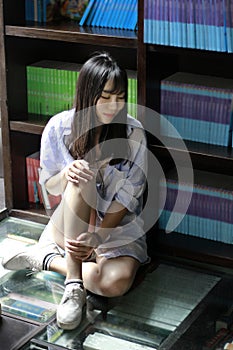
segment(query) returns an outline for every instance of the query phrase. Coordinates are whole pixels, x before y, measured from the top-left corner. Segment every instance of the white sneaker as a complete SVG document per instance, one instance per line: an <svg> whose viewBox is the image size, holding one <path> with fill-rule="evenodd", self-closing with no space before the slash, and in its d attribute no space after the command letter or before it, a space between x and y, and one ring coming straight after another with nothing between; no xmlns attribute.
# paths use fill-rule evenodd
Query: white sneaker
<svg viewBox="0 0 233 350"><path fill-rule="evenodd" d="M55 243L44 246L37 244L27 247L22 251L15 251L8 254L4 257L3 256L2 265L5 269L17 271L26 269L34 271L43 271L43 263L45 258L48 254L61 255L59 249Z"/></svg>
<svg viewBox="0 0 233 350"><path fill-rule="evenodd" d="M63 296L59 305L57 309L57 325L61 328L67 330L71 330L77 328L80 323L82 319L82 315L83 307L86 301L86 294L85 290L81 287L79 283L70 283L65 286L65 290Z"/></svg>

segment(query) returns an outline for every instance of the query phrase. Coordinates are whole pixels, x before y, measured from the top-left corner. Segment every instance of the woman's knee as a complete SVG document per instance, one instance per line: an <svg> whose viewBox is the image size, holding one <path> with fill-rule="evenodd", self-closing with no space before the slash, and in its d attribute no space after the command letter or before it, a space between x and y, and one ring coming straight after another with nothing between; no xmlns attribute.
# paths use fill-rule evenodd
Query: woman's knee
<svg viewBox="0 0 233 350"><path fill-rule="evenodd" d="M113 271L102 278L99 285L101 290L101 294L106 296L113 297L121 296L125 294L130 288L133 282L134 278L134 274L133 274L128 271L123 271L120 275L119 272L116 273Z"/></svg>

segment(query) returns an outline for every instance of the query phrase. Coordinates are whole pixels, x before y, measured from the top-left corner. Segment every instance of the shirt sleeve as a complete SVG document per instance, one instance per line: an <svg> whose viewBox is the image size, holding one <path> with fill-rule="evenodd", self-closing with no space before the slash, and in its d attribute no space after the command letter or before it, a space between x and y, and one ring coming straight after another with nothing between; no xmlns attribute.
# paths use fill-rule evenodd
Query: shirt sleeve
<svg viewBox="0 0 233 350"><path fill-rule="evenodd" d="M145 135L144 130L140 128L136 128L129 139L130 147L130 162L127 162L128 166L123 165L121 170L125 172L125 176L118 181L116 185L115 200L119 202L131 212L135 213L138 215L141 210L142 204L142 196L145 189L146 184L147 166L147 154L146 139Z"/></svg>
<svg viewBox="0 0 233 350"><path fill-rule="evenodd" d="M65 145L63 140L64 136L62 125L59 118L52 117L46 126L43 132L41 140L40 157L40 168L41 166L40 182L41 184L46 182L49 178L60 172L64 167L73 161L73 159Z"/></svg>

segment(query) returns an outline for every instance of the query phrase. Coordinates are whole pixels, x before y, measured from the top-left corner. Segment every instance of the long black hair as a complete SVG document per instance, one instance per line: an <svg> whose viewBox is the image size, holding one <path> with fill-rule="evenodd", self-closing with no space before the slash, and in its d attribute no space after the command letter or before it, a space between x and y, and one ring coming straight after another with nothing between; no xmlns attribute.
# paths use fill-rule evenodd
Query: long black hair
<svg viewBox="0 0 233 350"><path fill-rule="evenodd" d="M80 71L77 83L75 101L75 116L73 120L71 133L67 139L68 147L72 156L76 159L84 158L87 153L94 147L94 136L98 126L98 123L96 115L95 106L103 91L104 87L108 80L113 81L113 89L109 92L119 94L124 93L125 97L125 104L123 108L115 117L112 123L103 125L99 142L112 139L123 139L127 140L127 102L128 80L126 71L122 68L110 54L106 52L97 52L89 59L84 64ZM104 144L103 142L102 153L102 157L107 157L114 154L114 150L109 147L104 148ZM119 162L118 158L115 162Z"/></svg>

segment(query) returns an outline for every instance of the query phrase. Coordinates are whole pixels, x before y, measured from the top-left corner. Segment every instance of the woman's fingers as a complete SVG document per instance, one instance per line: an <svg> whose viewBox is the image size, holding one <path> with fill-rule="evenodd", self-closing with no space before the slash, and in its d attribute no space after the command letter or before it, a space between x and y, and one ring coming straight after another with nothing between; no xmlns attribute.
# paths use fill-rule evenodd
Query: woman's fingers
<svg viewBox="0 0 233 350"><path fill-rule="evenodd" d="M89 169L89 164L84 160L77 160L73 162L72 162L69 167L67 173L67 178L70 182L71 181L78 183L81 181L87 182L92 180L94 176L94 172Z"/></svg>

